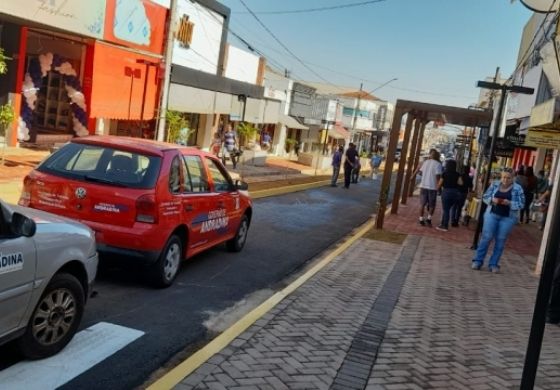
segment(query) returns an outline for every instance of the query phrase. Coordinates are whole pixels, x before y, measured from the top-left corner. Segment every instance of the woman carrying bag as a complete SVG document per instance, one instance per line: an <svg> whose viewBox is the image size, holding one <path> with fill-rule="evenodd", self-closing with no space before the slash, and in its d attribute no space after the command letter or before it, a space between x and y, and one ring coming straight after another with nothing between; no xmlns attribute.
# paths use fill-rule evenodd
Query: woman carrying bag
<svg viewBox="0 0 560 390"><path fill-rule="evenodd" d="M517 222L519 218L519 213L525 204L525 199L523 189L520 185L514 182L514 177L512 169L504 169L501 173L500 180L491 184L484 194L482 200L489 206L486 210L484 217L484 221L481 238L474 258L472 261L472 270L479 270L483 264L491 241L494 240L494 249L488 264L489 271L495 273L499 272L499 261L505 247L506 241L513 227Z"/></svg>

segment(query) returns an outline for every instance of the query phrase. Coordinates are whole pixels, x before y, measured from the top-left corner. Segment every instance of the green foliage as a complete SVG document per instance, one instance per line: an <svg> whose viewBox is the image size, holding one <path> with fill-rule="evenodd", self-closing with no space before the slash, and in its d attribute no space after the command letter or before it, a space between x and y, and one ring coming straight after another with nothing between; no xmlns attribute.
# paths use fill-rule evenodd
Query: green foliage
<svg viewBox="0 0 560 390"><path fill-rule="evenodd" d="M6 135L6 130L10 124L14 121L15 117L15 113L11 104L8 103L0 106L0 133L1 137Z"/></svg>
<svg viewBox="0 0 560 390"><path fill-rule="evenodd" d="M247 122L242 122L240 123L239 123L236 130L238 135L244 139L247 140L253 139L259 131L258 129L251 124Z"/></svg>
<svg viewBox="0 0 560 390"><path fill-rule="evenodd" d="M5 55L4 53L4 49L2 48L0 48L0 74L6 74L8 70L7 64L6 62L7 60L11 60L12 58Z"/></svg>
<svg viewBox="0 0 560 390"><path fill-rule="evenodd" d="M171 110L166 110L167 134L167 142L174 143L180 143L186 145L191 131L189 127L189 121L184 117L182 113L177 111Z"/></svg>
<svg viewBox="0 0 560 390"><path fill-rule="evenodd" d="M287 138L285 142L286 142L287 145L291 146L296 144L297 140L292 138Z"/></svg>

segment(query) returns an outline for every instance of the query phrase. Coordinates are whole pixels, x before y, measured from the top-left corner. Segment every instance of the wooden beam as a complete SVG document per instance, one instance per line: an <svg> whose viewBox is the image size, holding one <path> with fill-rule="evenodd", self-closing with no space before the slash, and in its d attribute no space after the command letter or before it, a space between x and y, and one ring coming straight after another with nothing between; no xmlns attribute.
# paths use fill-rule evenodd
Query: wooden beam
<svg viewBox="0 0 560 390"><path fill-rule="evenodd" d="M391 206L391 214L398 214L399 200L401 193L403 176L406 163L406 158L408 153L410 137L411 132L414 119L416 118L415 113L409 112L406 123L404 137L402 145L401 153L401 157L399 163L393 196Z"/></svg>

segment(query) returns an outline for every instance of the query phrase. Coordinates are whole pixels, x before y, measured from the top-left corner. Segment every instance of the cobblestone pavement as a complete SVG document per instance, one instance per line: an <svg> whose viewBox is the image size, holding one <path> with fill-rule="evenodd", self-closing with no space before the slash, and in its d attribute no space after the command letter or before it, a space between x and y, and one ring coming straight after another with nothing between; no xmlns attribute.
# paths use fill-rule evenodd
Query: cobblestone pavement
<svg viewBox="0 0 560 390"><path fill-rule="evenodd" d="M518 245L508 245L504 254L502 272L497 274L469 269L472 253L464 241L473 234L461 228L443 234L410 222L415 213L413 206L387 218L387 225L402 231L408 217L408 229L416 230L400 245L362 238L257 322L227 347L200 367L178 385L177 389L478 389L513 389L519 387L538 280L533 273L536 257L535 246L518 253ZM547 325L535 389L560 389L560 327Z"/></svg>

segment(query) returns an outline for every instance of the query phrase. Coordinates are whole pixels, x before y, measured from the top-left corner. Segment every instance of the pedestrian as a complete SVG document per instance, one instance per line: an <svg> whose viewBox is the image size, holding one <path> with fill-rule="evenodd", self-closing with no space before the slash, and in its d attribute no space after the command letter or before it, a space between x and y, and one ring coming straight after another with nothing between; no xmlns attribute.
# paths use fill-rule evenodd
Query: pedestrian
<svg viewBox="0 0 560 390"><path fill-rule="evenodd" d="M233 165L233 169L236 169L237 161L237 153L238 151L236 146L237 144L236 133L234 132L231 124L227 124L223 137L224 138L223 142L225 149L227 152Z"/></svg>
<svg viewBox="0 0 560 390"><path fill-rule="evenodd" d="M372 179L376 179L383 158L380 153L376 152L371 156L370 163L371 168L372 172Z"/></svg>
<svg viewBox="0 0 560 390"><path fill-rule="evenodd" d="M437 230L444 231L448 231L451 212L452 208L456 207L459 200L459 186L463 184L461 176L457 171L457 164L455 160L446 160L445 169L439 180L438 189L442 190L441 194L443 213L440 225L436 227Z"/></svg>
<svg viewBox="0 0 560 390"><path fill-rule="evenodd" d="M545 226L547 217L552 190L552 185L549 185L547 189L539 198L538 203L540 203L542 218L541 216L541 221L539 227L540 230L543 230Z"/></svg>
<svg viewBox="0 0 560 390"><path fill-rule="evenodd" d="M215 156L219 156L222 145L222 141L220 136L218 132L215 132L213 138L210 148L211 153L215 155Z"/></svg>
<svg viewBox="0 0 560 390"><path fill-rule="evenodd" d="M530 217L530 208L532 203L534 199L535 193L537 189L538 180L533 171L533 167L528 166L525 171L526 185L524 189L525 200L525 204L523 208L520 213L520 220L521 224L525 219L525 223L529 223Z"/></svg>
<svg viewBox="0 0 560 390"><path fill-rule="evenodd" d="M271 143L271 137L269 133L265 130L263 133L262 138L262 145L263 149L267 151L270 149Z"/></svg>
<svg viewBox="0 0 560 390"><path fill-rule="evenodd" d="M470 175L466 167L464 171L461 175L462 184L458 186L459 192L459 197L457 202L451 211L451 226L458 227L462 212L466 201L470 194L473 190L473 179Z"/></svg>
<svg viewBox="0 0 560 390"><path fill-rule="evenodd" d="M514 182L514 177L512 169L506 168L501 173L500 180L493 182L485 192L482 198L483 202L489 206L485 213L481 239L478 245L474 259L472 261L472 269L479 270L483 264L491 241L494 240L494 249L489 261L489 271L495 273L499 272L499 262L505 246L506 241L512 229L517 222L519 217L519 212L524 206L525 200L523 190L521 186Z"/></svg>
<svg viewBox="0 0 560 390"><path fill-rule="evenodd" d="M419 186L420 190L420 198L419 225L432 227L432 217L435 210L438 188L438 184L442 174L442 166L440 160L440 153L435 149L431 149L429 153L429 158L423 162L416 172L417 173L421 174L421 181ZM425 211L427 211L427 217L424 218Z"/></svg>
<svg viewBox="0 0 560 390"><path fill-rule="evenodd" d="M331 187L337 187L337 181L339 176L343 153L344 148L341 144L334 153L332 159L332 168Z"/></svg>
<svg viewBox="0 0 560 390"><path fill-rule="evenodd" d="M296 140L294 147L295 154L299 157L299 153L301 145L300 141L298 140Z"/></svg>
<svg viewBox="0 0 560 390"><path fill-rule="evenodd" d="M358 154L354 143L349 143L349 146L345 154L344 167L344 188L347 189L349 188L351 180L351 174L357 159L358 159Z"/></svg>
<svg viewBox="0 0 560 390"><path fill-rule="evenodd" d="M361 164L359 156L355 159L355 163L354 166L352 170L351 179L352 183L358 184L360 176Z"/></svg>

